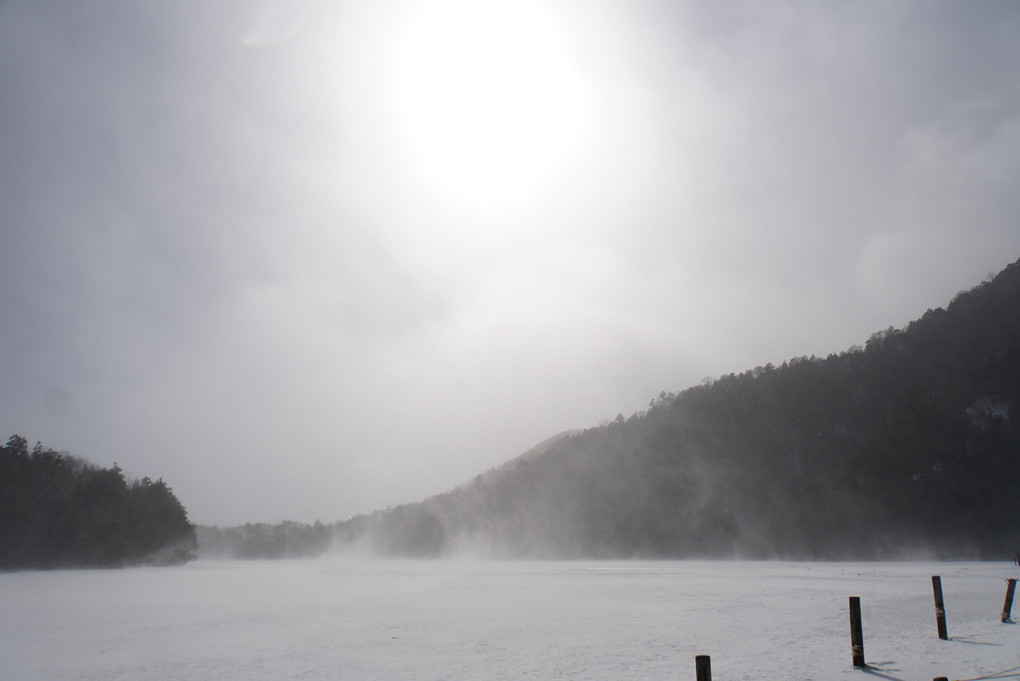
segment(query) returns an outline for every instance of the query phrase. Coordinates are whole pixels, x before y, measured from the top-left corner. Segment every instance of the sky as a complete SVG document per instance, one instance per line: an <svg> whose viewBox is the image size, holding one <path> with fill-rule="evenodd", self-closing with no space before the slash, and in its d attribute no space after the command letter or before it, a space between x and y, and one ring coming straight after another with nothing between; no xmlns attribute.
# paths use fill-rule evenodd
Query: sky
<svg viewBox="0 0 1020 681"><path fill-rule="evenodd" d="M839 352L890 326L901 327L1020 257L1020 6L1010 2L786 3L541 0L470 2L463 0L184 0L168 3L92 0L84 4L5 0L0 12L0 439L16 433L133 476L165 479L197 524L334 521L443 492L557 434L642 410L657 394L788 358Z"/></svg>

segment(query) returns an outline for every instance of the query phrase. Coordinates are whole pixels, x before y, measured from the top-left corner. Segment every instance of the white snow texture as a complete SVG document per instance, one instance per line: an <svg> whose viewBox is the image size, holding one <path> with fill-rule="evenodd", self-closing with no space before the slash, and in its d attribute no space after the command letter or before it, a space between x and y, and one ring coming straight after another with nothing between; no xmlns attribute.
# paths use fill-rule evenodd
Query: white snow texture
<svg viewBox="0 0 1020 681"><path fill-rule="evenodd" d="M634 680L695 679L695 655L710 655L714 680L931 679L1020 678L1020 626L1000 623L1007 579L1020 573L1011 563L598 562L367 561L335 558L312 561L263 562L201 561L179 568L0 573L0 678L13 681L92 680L347 679L385 681L541 679ZM860 596L868 671L852 668L848 608L848 596ZM937 639L931 580L935 574L942 576L950 641Z"/></svg>

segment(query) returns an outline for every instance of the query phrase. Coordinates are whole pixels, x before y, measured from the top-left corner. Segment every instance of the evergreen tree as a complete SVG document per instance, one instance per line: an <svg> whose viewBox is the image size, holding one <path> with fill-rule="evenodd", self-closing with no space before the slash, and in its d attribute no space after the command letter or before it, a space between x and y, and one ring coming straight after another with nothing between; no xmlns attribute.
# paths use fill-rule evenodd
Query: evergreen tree
<svg viewBox="0 0 1020 681"><path fill-rule="evenodd" d="M185 509L162 480L154 483L147 478L128 485L119 466L104 469L72 456L37 445L29 452L25 438L14 434L0 450L0 569L80 567L111 567L145 563L178 564L194 558L197 547L194 527L188 521Z"/></svg>

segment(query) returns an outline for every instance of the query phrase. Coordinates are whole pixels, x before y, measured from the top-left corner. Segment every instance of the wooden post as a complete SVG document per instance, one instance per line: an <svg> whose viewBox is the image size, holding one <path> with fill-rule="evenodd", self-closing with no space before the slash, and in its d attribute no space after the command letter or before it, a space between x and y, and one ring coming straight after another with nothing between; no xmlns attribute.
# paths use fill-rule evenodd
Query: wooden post
<svg viewBox="0 0 1020 681"><path fill-rule="evenodd" d="M698 655L696 658L696 681L711 681L711 660L709 655Z"/></svg>
<svg viewBox="0 0 1020 681"><path fill-rule="evenodd" d="M935 609L939 639L944 640L948 640L945 609L941 581L940 576L932 576L932 582L935 605Z"/></svg>
<svg viewBox="0 0 1020 681"><path fill-rule="evenodd" d="M852 657L853 666L861 668L866 667L864 652L862 623L860 603L860 598L853 596L849 598L850 622Z"/></svg>
<svg viewBox="0 0 1020 681"><path fill-rule="evenodd" d="M1016 583L1016 578L1007 578L1007 589L1001 619L1002 624L1011 622L1011 611Z"/></svg>

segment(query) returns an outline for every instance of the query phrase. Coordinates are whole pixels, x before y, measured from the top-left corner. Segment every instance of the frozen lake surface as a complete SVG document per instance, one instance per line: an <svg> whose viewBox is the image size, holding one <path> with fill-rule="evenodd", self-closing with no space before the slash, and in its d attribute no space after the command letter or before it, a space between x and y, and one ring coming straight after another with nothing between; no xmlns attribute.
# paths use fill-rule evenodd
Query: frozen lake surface
<svg viewBox="0 0 1020 681"><path fill-rule="evenodd" d="M362 561L339 559L275 562L202 561L178 568L144 568L115 571L61 571L0 574L0 678L22 681L78 680L343 679L390 681L529 679L644 680L695 679L694 655L711 654L714 679L918 679L1020 678L1020 626L999 623L1008 577L1017 577L1020 570L1007 563L553 562ZM847 597L861 597L866 655L872 671L852 669ZM942 575L950 641L937 640L930 576ZM1020 620L1020 595L1014 612Z"/></svg>

